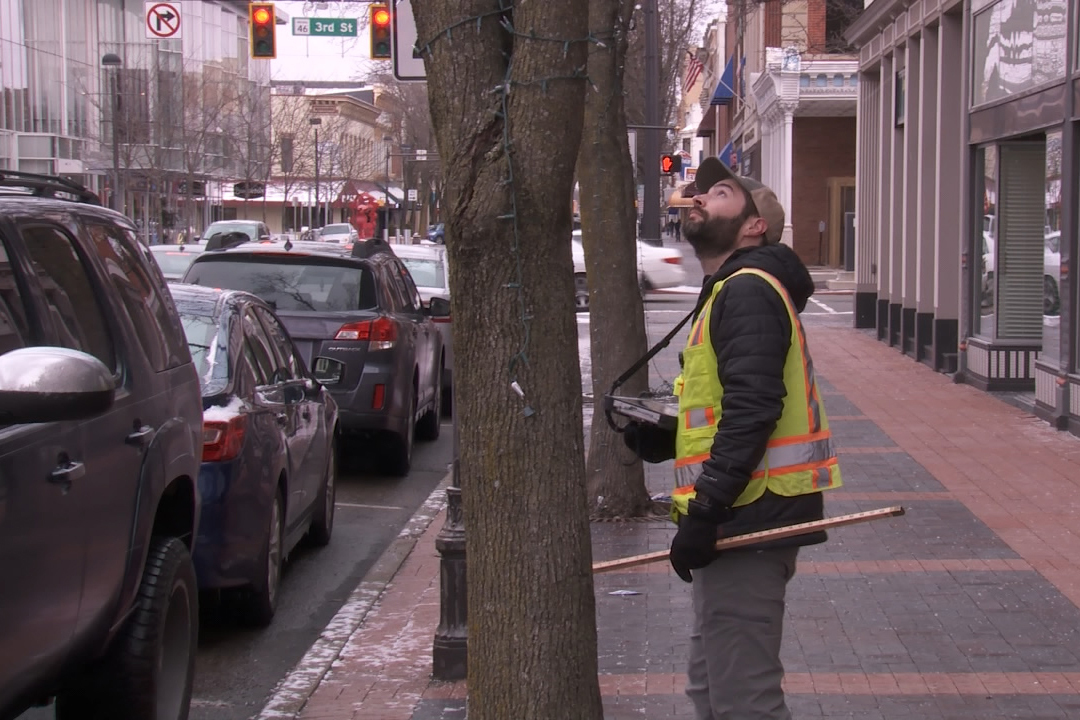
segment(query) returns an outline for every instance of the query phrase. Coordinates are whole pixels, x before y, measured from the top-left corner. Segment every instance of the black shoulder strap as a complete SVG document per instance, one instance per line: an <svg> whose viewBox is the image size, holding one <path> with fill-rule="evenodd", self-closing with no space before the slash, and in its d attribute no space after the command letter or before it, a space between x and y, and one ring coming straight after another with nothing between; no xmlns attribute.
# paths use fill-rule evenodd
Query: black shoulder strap
<svg viewBox="0 0 1080 720"><path fill-rule="evenodd" d="M614 395L616 390L650 361L654 356L667 347L680 330L698 314L713 293L703 291L695 306L669 333L652 347L615 380L607 395ZM609 426L617 432L622 433L625 428L616 425L610 411L605 402L605 413Z"/></svg>

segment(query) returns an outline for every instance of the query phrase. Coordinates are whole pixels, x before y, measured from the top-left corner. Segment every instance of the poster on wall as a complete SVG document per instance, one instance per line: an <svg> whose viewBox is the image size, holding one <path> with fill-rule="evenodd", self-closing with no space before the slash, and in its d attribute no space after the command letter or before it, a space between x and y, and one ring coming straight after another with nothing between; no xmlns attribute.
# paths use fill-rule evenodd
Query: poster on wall
<svg viewBox="0 0 1080 720"><path fill-rule="evenodd" d="M973 104L977 105L994 101L1064 77L1066 60L1066 13L1068 0L1000 0L974 17L973 26Z"/></svg>

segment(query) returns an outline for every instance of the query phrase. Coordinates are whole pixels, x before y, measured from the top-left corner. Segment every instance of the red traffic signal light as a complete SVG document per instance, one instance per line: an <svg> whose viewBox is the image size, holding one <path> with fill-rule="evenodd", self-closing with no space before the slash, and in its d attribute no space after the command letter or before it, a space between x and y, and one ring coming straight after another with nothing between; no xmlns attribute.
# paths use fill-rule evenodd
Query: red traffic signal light
<svg viewBox="0 0 1080 720"><path fill-rule="evenodd" d="M370 9L371 59L392 59L392 32L391 23L392 17L388 5L372 5Z"/></svg>
<svg viewBox="0 0 1080 720"><path fill-rule="evenodd" d="M667 175L674 174L680 172L682 168L682 159L681 155L675 154L664 154L661 158L661 173Z"/></svg>
<svg viewBox="0 0 1080 720"><path fill-rule="evenodd" d="M250 3L249 8L249 32L251 40L251 58L256 59L272 59L276 57L276 30L275 23L276 17L273 3Z"/></svg>

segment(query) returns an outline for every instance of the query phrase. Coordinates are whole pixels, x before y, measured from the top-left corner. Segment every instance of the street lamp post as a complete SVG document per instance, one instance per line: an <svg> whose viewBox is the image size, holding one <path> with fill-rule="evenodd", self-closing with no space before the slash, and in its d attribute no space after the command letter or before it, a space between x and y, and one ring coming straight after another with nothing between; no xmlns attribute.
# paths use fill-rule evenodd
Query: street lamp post
<svg viewBox="0 0 1080 720"><path fill-rule="evenodd" d="M315 208L316 216L311 225L313 230L317 223L321 222L321 212L319 204L320 200L320 188L319 184L320 178L318 129L321 124L321 118L315 117L311 117L308 122L314 127L314 172L315 194Z"/></svg>
<svg viewBox="0 0 1080 720"><path fill-rule="evenodd" d="M384 242L389 242L389 230L391 214L390 207L390 165L392 136L387 135L383 137L385 149L385 180L386 186L384 190L384 195L385 199L384 206L384 219L383 236Z"/></svg>
<svg viewBox="0 0 1080 720"><path fill-rule="evenodd" d="M113 210L123 212L123 206L120 191L119 142L118 126L121 103L120 99L119 84L120 68L123 64L121 59L116 53L107 53L101 58L102 65L107 68L113 68L112 106L112 169L113 173L112 184L112 191L110 195L110 205Z"/></svg>

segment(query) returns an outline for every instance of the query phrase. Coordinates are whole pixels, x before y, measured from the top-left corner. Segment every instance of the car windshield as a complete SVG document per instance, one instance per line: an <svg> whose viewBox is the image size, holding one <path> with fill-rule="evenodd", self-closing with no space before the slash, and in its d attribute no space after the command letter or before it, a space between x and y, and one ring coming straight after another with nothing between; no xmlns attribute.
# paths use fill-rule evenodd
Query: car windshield
<svg viewBox="0 0 1080 720"><path fill-rule="evenodd" d="M351 264L336 264L302 256L284 258L280 256L245 256L241 258L222 254L206 262L207 253L203 255L204 260L193 263L183 281L204 286L247 291L261 298L278 311L327 312L351 311L375 308L377 303L373 276L368 269Z"/></svg>
<svg viewBox="0 0 1080 720"><path fill-rule="evenodd" d="M406 257L401 259L409 271L415 284L420 287L435 288L445 288L445 277L443 265L439 260Z"/></svg>
<svg viewBox="0 0 1080 720"><path fill-rule="evenodd" d="M163 274L174 276L182 276L198 252L192 251L169 250L167 251L155 251L151 253L157 262Z"/></svg>
<svg viewBox="0 0 1080 720"><path fill-rule="evenodd" d="M224 344L219 342L218 326L214 319L204 315L190 314L178 308L191 356L198 372L204 396L214 394L224 389L227 384L229 370L227 349Z"/></svg>
<svg viewBox="0 0 1080 720"><path fill-rule="evenodd" d="M216 234L223 234L231 232L240 232L245 234L253 241L258 240L258 226L252 223L230 222L216 222L209 225L204 234L204 238L209 238Z"/></svg>
<svg viewBox="0 0 1080 720"><path fill-rule="evenodd" d="M321 235L328 235L349 234L351 230L351 226L348 224L336 224L332 225L328 225L322 228L320 232Z"/></svg>

